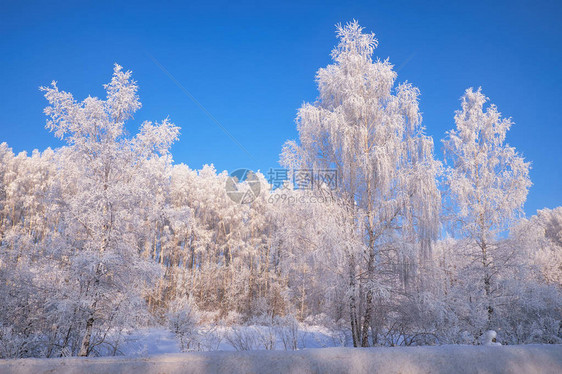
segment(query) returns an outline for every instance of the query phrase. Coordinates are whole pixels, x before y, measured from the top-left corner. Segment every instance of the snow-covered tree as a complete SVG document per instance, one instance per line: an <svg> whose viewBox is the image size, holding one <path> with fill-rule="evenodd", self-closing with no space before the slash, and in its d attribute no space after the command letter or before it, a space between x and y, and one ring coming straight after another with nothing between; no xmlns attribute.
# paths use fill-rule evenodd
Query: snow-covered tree
<svg viewBox="0 0 562 374"><path fill-rule="evenodd" d="M520 252L521 250L526 259L530 259L529 264L532 268L534 275L538 281L562 287L562 206L554 209L544 209L537 211L537 214L527 219L523 219L514 227L512 234Z"/></svg>
<svg viewBox="0 0 562 374"><path fill-rule="evenodd" d="M455 231L468 241L463 248L479 266L480 281L486 297L488 320L492 317L493 280L499 270L495 263L501 259L494 257L499 253L498 236L507 229L522 210L530 186L529 171L530 165L518 154L514 148L505 143L506 135L512 124L510 119L503 118L494 104L484 107L488 99L479 89L475 91L469 87L462 98L462 108L455 113L456 129L449 131L444 142L447 159L451 166L447 169L446 182L449 192L450 203L453 210L453 222Z"/></svg>
<svg viewBox="0 0 562 374"><path fill-rule="evenodd" d="M152 191L142 187L151 179L146 173L147 164L151 159L164 158L164 167L172 161L168 154L169 147L178 137L178 128L165 119L160 125L144 122L137 136L130 139L125 136L124 124L141 106L137 94L137 85L131 78L131 72L125 72L116 64L111 82L104 86L107 92L106 101L91 96L78 103L69 92L59 91L55 82L48 88L42 88L50 105L44 110L48 117L47 126L58 137L67 141L68 147L61 150L58 167L63 178L61 183L63 218L64 255L69 257L69 289L76 304L73 314L84 320L74 328L81 328L82 334L79 355L87 356L103 336L104 329L110 328L117 319L120 323L143 302L143 291L152 271L150 263L139 255L137 236L142 229L141 220L150 205ZM95 325L100 333L94 337Z"/></svg>
<svg viewBox="0 0 562 374"><path fill-rule="evenodd" d="M373 60L372 56L378 42L372 33L365 33L356 21L337 27L338 44L332 52L333 64L319 70L317 76L319 95L317 102L304 104L299 110L297 120L300 144L288 143L282 158L310 168L335 168L338 174L338 193L348 204L348 210L354 219L363 221L365 246L362 254L352 255L349 259L354 268L350 286L361 288L361 306L351 306L351 318L355 345L368 346L376 295L383 291L382 278L376 271L387 261L399 264L404 269L403 279L407 278L412 270L409 265L429 256L429 244L437 229L440 195L436 186L436 178L440 165L433 157L433 140L424 134L418 103L419 90L407 82L395 87L396 73L388 61ZM357 315L357 310L363 310L362 315Z"/></svg>

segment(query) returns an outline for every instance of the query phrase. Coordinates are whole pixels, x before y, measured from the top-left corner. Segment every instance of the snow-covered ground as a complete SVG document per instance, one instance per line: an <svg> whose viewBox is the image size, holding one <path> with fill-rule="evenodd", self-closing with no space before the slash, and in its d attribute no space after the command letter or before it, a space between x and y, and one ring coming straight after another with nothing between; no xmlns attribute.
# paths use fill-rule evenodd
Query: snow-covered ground
<svg viewBox="0 0 562 374"><path fill-rule="evenodd" d="M562 345L479 346L449 346L374 348L337 348L309 349L294 351L249 351L241 352L225 351L167 354L133 358L128 357L40 359L0 360L0 373L84 373L129 373L133 374L148 373L284 373L414 373L524 373L557 374L562 373Z"/></svg>
<svg viewBox="0 0 562 374"><path fill-rule="evenodd" d="M301 324L294 331L280 330L270 326L251 325L225 326L214 326L206 325L194 331L186 340L190 340L190 346L183 351L213 351L258 350L290 350L299 349L341 347L351 346L351 337L343 331L334 331L322 326ZM182 353L180 340L170 331L164 328L149 328L137 330L125 336L119 346L119 354L131 357L140 357L148 355L155 355L169 353Z"/></svg>

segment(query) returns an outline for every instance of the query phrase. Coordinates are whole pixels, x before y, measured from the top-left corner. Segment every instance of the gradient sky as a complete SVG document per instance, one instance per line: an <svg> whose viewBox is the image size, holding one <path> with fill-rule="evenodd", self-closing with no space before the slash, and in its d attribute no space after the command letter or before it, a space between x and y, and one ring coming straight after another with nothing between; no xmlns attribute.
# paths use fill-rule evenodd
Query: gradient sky
<svg viewBox="0 0 562 374"><path fill-rule="evenodd" d="M297 138L294 120L297 110L303 102L316 100L317 92L314 77L317 69L330 63L330 51L336 43L334 24L357 19L366 30L375 32L380 44L374 55L384 59L388 57L398 71L398 81L409 81L421 89L421 108L428 134L434 137L437 157L442 158L441 140L454 125L454 111L460 108L460 97L466 88L482 86L484 92L506 117L511 117L515 123L507 140L532 163L531 176L533 183L525 209L528 215L545 207L552 208L562 205L562 132L560 110L562 99L562 1L421 1L217 2L201 5L186 1L131 2L125 3L98 1L65 2L51 1L38 2L3 0L0 5L0 142L6 141L16 152L62 145L44 127L46 102L38 88L56 79L60 89L71 92L80 100L88 96L105 96L102 85L110 80L115 61L131 71L139 84L142 108L127 126L132 134L143 120L161 120L167 116L182 128L180 141L173 146L174 160L199 169L204 163L213 163L218 170L232 170L243 167L265 171L277 166L278 156L285 140ZM206 110L248 150L249 156L208 116ZM187 89L205 109L201 109L175 82ZM176 81L172 80L155 61L165 68Z"/></svg>

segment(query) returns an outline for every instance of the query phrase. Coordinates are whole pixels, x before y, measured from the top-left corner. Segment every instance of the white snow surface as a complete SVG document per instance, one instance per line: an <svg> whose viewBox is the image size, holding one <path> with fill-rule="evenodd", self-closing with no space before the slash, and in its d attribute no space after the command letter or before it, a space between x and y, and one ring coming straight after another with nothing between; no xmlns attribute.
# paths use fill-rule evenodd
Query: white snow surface
<svg viewBox="0 0 562 374"><path fill-rule="evenodd" d="M333 348L309 349L294 351L247 351L241 352L223 351L165 354L133 358L124 356L118 357L42 359L0 360L0 373L6 374L15 373L21 374L34 373L129 373L133 374L152 373L227 373L231 374L246 373L400 373L539 373L562 373L562 345L477 346L447 345L441 346L374 348Z"/></svg>
<svg viewBox="0 0 562 374"><path fill-rule="evenodd" d="M181 349L177 339L172 332L165 328L156 327L152 328L139 329L125 336L119 347L119 353L125 356L134 357L143 357L149 355L157 355L169 353L182 353ZM322 326L301 324L297 330L297 349L342 347L352 345L351 338L340 331L334 331ZM236 351L235 347L229 343L227 336L233 333L233 326L218 326L204 325L197 333L196 340L200 344L192 344L190 351ZM237 324L236 329L253 339L249 345L251 350L264 350L263 343L259 340L260 331L262 336L267 335L268 326L251 325L247 326ZM284 350L282 338L273 330L274 338L273 350Z"/></svg>
<svg viewBox="0 0 562 374"><path fill-rule="evenodd" d="M151 355L157 355L169 353L180 353L181 350L173 333L166 329L160 328L149 328L147 329L140 329L126 336L123 343L119 347L119 351L125 356L131 356L135 357Z"/></svg>

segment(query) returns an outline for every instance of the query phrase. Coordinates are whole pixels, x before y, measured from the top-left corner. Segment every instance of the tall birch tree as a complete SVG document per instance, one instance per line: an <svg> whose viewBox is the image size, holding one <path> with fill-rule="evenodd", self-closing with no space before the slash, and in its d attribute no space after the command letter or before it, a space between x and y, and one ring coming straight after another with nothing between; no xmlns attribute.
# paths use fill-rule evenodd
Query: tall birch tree
<svg viewBox="0 0 562 374"><path fill-rule="evenodd" d="M122 326L127 325L127 314L141 309L145 281L150 280L155 267L141 256L138 239L143 228L141 219L147 215L146 209L150 209L151 194L155 193L142 186L154 185L149 160L160 158L171 167L171 158L167 150L177 138L180 129L166 120L159 124L144 121L137 136L130 138L126 137L125 124L141 106L137 93L138 88L129 71L124 71L116 64L111 82L105 85L107 96L106 100L90 96L81 102L76 101L70 93L59 90L55 82L49 87L42 88L50 105L44 110L48 118L46 127L58 137L67 141L68 146L60 150L59 168L62 181L61 188L62 194L61 201L64 217L61 226L65 240L65 255L70 258L69 281L73 281L71 299L77 301L72 317L78 321L76 326L70 326L81 331L80 357L89 355L93 347L104 335L95 336L96 326L107 329L119 321Z"/></svg>
<svg viewBox="0 0 562 374"><path fill-rule="evenodd" d="M313 168L335 168L338 174L338 193L347 202L350 215L362 225L365 245L361 253L350 254L349 261L351 269L350 286L360 290L349 294L359 296L359 305L350 305L354 344L364 346L376 343L376 330L370 343L369 338L373 324L375 297L385 295L381 269L386 263L398 265L404 257L407 243L412 243L421 257L429 255L429 242L437 231L440 196L435 180L441 164L433 158L433 140L425 135L418 104L419 90L409 83L395 85L397 75L389 61L373 60L373 53L379 42L372 33L363 33L363 28L354 21L344 26L337 25L338 44L332 51L333 64L319 70L316 76L320 96L315 103L305 103L298 111L297 123L300 145L289 142L281 159L292 160L300 157L300 165Z"/></svg>
<svg viewBox="0 0 562 374"><path fill-rule="evenodd" d="M507 132L513 124L510 118L503 118L495 105L485 106L489 99L479 89L475 91L470 87L462 97L461 110L456 111L455 118L456 129L447 132L447 137L443 141L447 158L450 166L447 170L445 181L450 193L450 202L454 209L454 224L461 236L468 241L468 248L477 248L476 253L469 251L469 254L478 264L482 288L485 294L489 324L494 310L492 301L493 293L493 280L500 269L495 266L494 257L498 251L498 235L507 228L521 212L531 183L529 176L530 164L512 147L505 143Z"/></svg>

